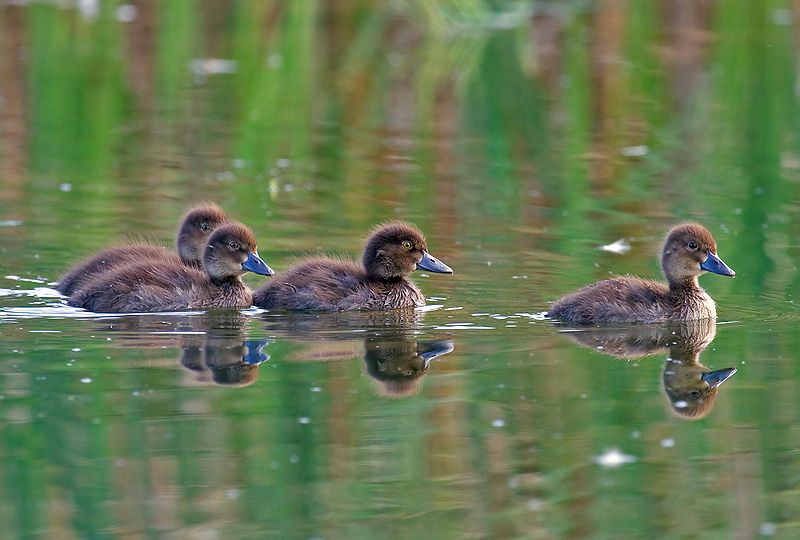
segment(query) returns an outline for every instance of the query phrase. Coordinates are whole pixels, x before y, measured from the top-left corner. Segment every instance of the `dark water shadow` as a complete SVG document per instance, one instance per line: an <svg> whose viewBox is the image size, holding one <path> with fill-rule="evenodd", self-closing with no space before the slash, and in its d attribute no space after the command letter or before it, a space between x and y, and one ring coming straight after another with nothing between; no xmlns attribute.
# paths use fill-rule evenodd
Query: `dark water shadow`
<svg viewBox="0 0 800 540"><path fill-rule="evenodd" d="M622 359L635 359L667 352L662 372L662 387L676 416L683 419L699 419L707 416L714 406L720 385L737 372L734 367L713 370L700 363L700 355L714 339L716 332L716 322L712 319L660 325L640 325L620 327L576 327L565 329L563 334L580 345L600 353Z"/></svg>
<svg viewBox="0 0 800 540"><path fill-rule="evenodd" d="M422 332L424 312L411 308L387 311L313 312L294 312L275 310L263 313L261 318L268 333L277 337L286 337L292 339L345 339L371 333L395 332L400 333Z"/></svg>

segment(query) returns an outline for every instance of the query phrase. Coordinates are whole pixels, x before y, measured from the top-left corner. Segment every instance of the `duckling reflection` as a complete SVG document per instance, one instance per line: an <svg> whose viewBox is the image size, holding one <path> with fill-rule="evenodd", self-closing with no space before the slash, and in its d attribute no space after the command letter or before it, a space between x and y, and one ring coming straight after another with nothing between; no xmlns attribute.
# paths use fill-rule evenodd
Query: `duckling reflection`
<svg viewBox="0 0 800 540"><path fill-rule="evenodd" d="M412 338L404 339L366 338L364 346L365 350L364 359L368 373L378 384L379 392L383 395L391 397L399 397L419 393L421 379L427 372L431 361L454 350L454 341L449 339L418 342Z"/></svg>
<svg viewBox="0 0 800 540"><path fill-rule="evenodd" d="M248 386L256 380L258 372L258 366L271 358L263 349L269 341L265 340L248 340L244 341L226 336L215 335L210 333L202 346L190 345L183 347L180 363L185 368L193 373L194 380L201 383L229 386Z"/></svg>
<svg viewBox="0 0 800 540"><path fill-rule="evenodd" d="M708 415L714 405L720 385L737 372L735 368L712 370L699 362L700 353L714 340L716 328L714 318L663 325L634 326L622 328L593 328L581 327L565 334L579 344L608 355L626 359L633 359L668 351L662 373L663 388L670 402L672 410L678 417L686 419L699 419Z"/></svg>
<svg viewBox="0 0 800 540"><path fill-rule="evenodd" d="M296 344L289 360L309 362L350 360L363 357L368 375L375 381L378 393L385 396L398 397L406 396L419 392L423 378L427 373L432 360L454 351L454 343L452 339L417 340L417 334L422 331L421 322L425 312L410 308L387 311L300 312L264 313L262 317L268 335Z"/></svg>
<svg viewBox="0 0 800 540"><path fill-rule="evenodd" d="M170 315L158 314L121 317L105 322L99 331L113 333L116 346L127 348L170 349L181 348L180 364L191 376L192 383L211 384L230 386L246 386L256 381L259 365L271 358L264 350L269 341L265 339L259 340L247 339L246 332L250 317L240 311L218 310L205 312L200 315ZM174 366L176 360L172 357L160 365L164 367Z"/></svg>

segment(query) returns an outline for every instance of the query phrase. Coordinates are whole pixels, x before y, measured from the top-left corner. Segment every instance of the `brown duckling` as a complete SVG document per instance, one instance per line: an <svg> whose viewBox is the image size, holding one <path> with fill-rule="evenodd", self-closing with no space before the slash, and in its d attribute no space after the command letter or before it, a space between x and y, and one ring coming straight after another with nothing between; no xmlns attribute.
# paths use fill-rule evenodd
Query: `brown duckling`
<svg viewBox="0 0 800 540"><path fill-rule="evenodd" d="M193 208L186 213L176 236L177 256L161 246L144 243L125 244L106 249L92 256L70 269L59 281L55 288L63 294L69 296L95 275L108 272L126 263L140 261L146 258L166 259L172 262L177 261L194 268L201 268L204 248L209 236L218 226L228 221L223 209L212 203L208 203Z"/></svg>
<svg viewBox="0 0 800 540"><path fill-rule="evenodd" d="M241 280L241 275L248 271L263 275L270 276L275 274L257 255L256 240L249 228L239 223L231 222L218 227L212 234L204 251L202 271L168 259L147 259L122 265L112 271L98 275L90 280L69 298L68 304L97 312L117 312L121 313L165 311L212 308L244 308L252 306L252 293Z"/></svg>
<svg viewBox="0 0 800 540"><path fill-rule="evenodd" d="M710 232L700 224L686 223L675 227L669 231L663 248L661 265L668 284L626 276L605 280L585 287L558 300L548 311L548 316L561 321L580 324L611 323L644 323L693 320L716 317L716 309L713 299L699 286L698 277L706 271L725 276L735 277L735 272L718 257L716 244Z"/></svg>
<svg viewBox="0 0 800 540"><path fill-rule="evenodd" d="M430 255L422 232L411 224L396 222L378 227L367 240L361 265L352 262L327 258L314 258L303 261L254 292L253 301L255 306L270 309L278 308L299 311L305 310L324 311L385 310L425 305L425 298L417 287L408 277L417 268L439 273L452 273L452 269Z"/></svg>

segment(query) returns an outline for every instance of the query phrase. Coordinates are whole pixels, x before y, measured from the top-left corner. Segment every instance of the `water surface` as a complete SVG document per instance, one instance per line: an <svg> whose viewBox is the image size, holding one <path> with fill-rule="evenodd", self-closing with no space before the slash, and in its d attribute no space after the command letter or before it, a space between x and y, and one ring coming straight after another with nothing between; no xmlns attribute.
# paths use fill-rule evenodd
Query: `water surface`
<svg viewBox="0 0 800 540"><path fill-rule="evenodd" d="M797 197L799 161L795 6L779 1L680 3L500 3L475 0L458 4L338 2L163 4L81 3L83 10L36 2L0 5L0 190L0 522L9 538L223 537L238 538L795 538L798 532L800 362ZM120 239L142 237L168 244L187 205L212 199L256 231L261 256L278 272L305 254L319 251L358 258L365 234L377 222L402 217L425 230L431 252L455 269L454 276L414 275L429 301L425 310L384 314L284 314L257 310L112 316L72 309L49 287L74 261ZM707 275L700 280L719 304L715 326L569 329L541 317L550 302L576 287L615 274L659 275L656 256L665 230L681 220L697 220L711 229L736 279ZM737 369L700 408L676 391L681 379L728 368Z"/></svg>

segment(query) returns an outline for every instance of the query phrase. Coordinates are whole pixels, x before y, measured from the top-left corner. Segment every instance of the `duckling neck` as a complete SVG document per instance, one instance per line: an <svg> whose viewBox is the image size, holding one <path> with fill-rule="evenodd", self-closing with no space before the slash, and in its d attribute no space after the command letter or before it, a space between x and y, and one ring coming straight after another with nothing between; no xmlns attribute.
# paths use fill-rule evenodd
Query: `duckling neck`
<svg viewBox="0 0 800 540"><path fill-rule="evenodd" d="M716 313L715 304L713 300L699 284L697 276L694 276L681 281L674 282L670 280L669 287L669 299L675 312L675 317L684 320L693 320L709 318L716 319Z"/></svg>
<svg viewBox="0 0 800 540"><path fill-rule="evenodd" d="M365 273L368 279L372 281L385 283L389 284L396 283L400 283L406 279L402 276L390 275L385 272L377 271L368 267L365 267Z"/></svg>
<svg viewBox="0 0 800 540"><path fill-rule="evenodd" d="M242 283L241 279L237 276L227 276L225 277L210 277L211 283L218 287L226 288L237 287Z"/></svg>
<svg viewBox="0 0 800 540"><path fill-rule="evenodd" d="M693 276L682 280L669 280L669 286L670 296L674 298L683 298L701 295L705 295L705 292L699 284L697 276Z"/></svg>

